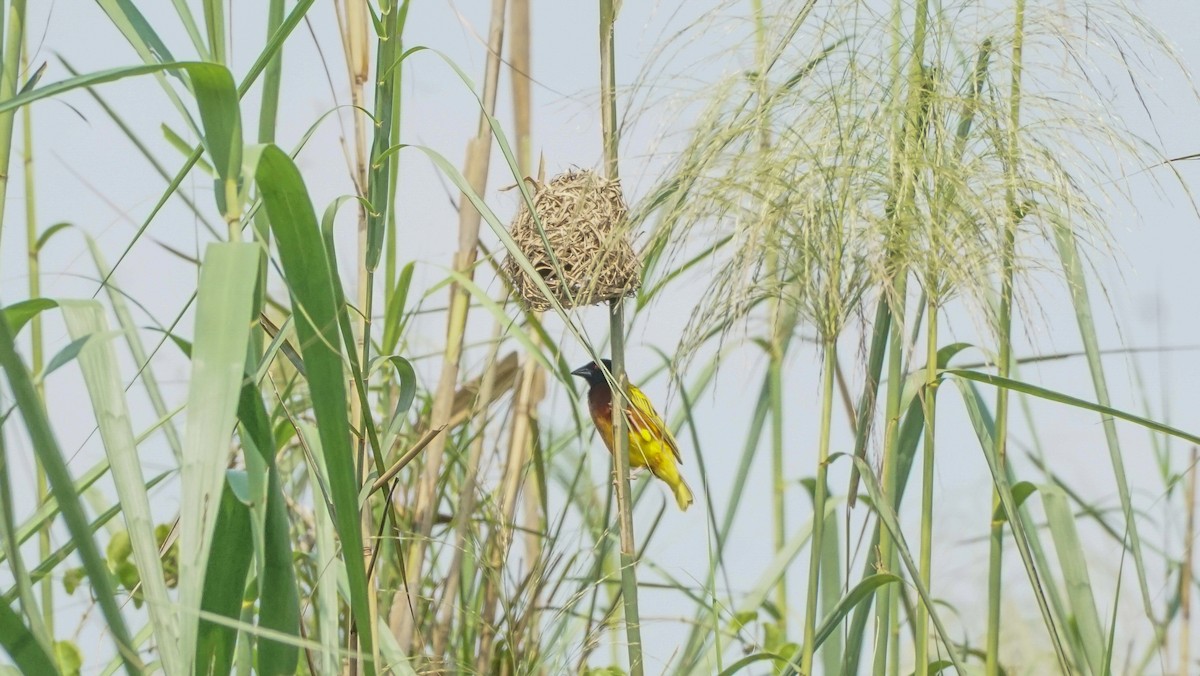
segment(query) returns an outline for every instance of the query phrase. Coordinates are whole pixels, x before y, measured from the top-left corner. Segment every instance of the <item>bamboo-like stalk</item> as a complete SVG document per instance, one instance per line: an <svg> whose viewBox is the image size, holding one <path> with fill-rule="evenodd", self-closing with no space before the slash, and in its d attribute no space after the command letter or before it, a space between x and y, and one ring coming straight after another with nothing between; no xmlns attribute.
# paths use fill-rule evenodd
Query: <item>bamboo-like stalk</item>
<svg viewBox="0 0 1200 676"><path fill-rule="evenodd" d="M904 380L903 356L905 343L904 320L906 307L907 275L902 275L895 280L894 297L889 299L891 319L889 330L887 380L881 487L891 507L897 508L899 457L899 431ZM877 593L877 605L873 675L883 676L887 670L889 641L898 641L898 595L894 585L887 585ZM896 570L895 542L886 528L881 528L879 535L879 554L880 568L888 573Z"/></svg>
<svg viewBox="0 0 1200 676"><path fill-rule="evenodd" d="M29 299L41 297L40 280L40 253L36 205L31 106L23 106L22 113L23 145L22 149L27 253L27 270ZM30 367L33 373L41 373L44 365L44 352L42 319L39 312L30 319ZM54 588L52 579L48 576L41 584L41 610L47 635L54 636ZM38 504L45 504L50 490L39 462L36 472L35 481ZM49 527L38 532L38 549L41 561L47 560L52 552ZM45 381L39 378L34 385L40 399L45 402ZM22 61L24 70L28 70L27 48L22 48Z"/></svg>
<svg viewBox="0 0 1200 676"><path fill-rule="evenodd" d="M935 426L937 378L937 347L939 307L936 296L936 289L927 288L928 304L926 331L926 377L922 395L925 420L923 445L922 472L921 532L919 562L920 579L926 589L931 589L933 496L935 448ZM927 676L929 666L929 620L930 610L923 600L918 600L915 623L916 642L915 651L916 657L915 676ZM928 284L934 284L936 280L926 280Z"/></svg>
<svg viewBox="0 0 1200 676"><path fill-rule="evenodd" d="M389 613L389 622L403 651L409 653L414 643L417 619L409 609L418 610L420 581L436 504L436 488L441 471L447 435L439 435L429 446L415 496L413 541L405 558L405 593L397 594ZM491 13L481 112L476 136L469 141L464 176L473 190L482 195L486 186L492 144L488 119L494 112L505 29L505 0L493 0ZM451 412L462 352L470 300L467 290L457 283L451 286L447 325L447 341L431 414L431 425L435 427L446 423ZM481 216L464 196L459 202L459 246L454 263L455 271L472 279L477 252Z"/></svg>
<svg viewBox="0 0 1200 676"><path fill-rule="evenodd" d="M1020 104L1025 8L1025 0L1015 0L1014 36L1011 57L1011 76L1008 125L1005 151L1006 179L1005 203L1007 212L1000 263L1001 290L998 323L998 375L1008 378L1010 372L1012 357L1012 321L1016 231L1020 217L1018 213L1016 175L1017 148L1020 119ZM999 659L1001 616L1004 522L992 522L989 535L988 620L985 648L985 675L998 676L1000 669ZM996 388L994 452L998 471L1004 473L1006 465L1009 409L1009 391L1005 388ZM1000 505L999 488L993 488L993 514Z"/></svg>
<svg viewBox="0 0 1200 676"><path fill-rule="evenodd" d="M3 60L0 64L0 101L11 99L16 94L25 31L26 11L26 0L10 0L7 13L0 11L0 37L3 41L2 52ZM16 110L0 113L0 235L2 235L8 185L9 181L9 168L12 151L13 132Z"/></svg>
<svg viewBox="0 0 1200 676"><path fill-rule="evenodd" d="M626 421L621 413L626 400L624 393L628 381L624 366L624 311L622 298L611 301L610 314L611 350L614 377L616 381L613 394L614 409L613 422L614 447L613 458L620 536L621 587L630 676L640 676L644 673L643 650L640 627L639 597L636 573L636 548L633 529L632 508L632 497L629 474L628 438L626 432Z"/></svg>
<svg viewBox="0 0 1200 676"><path fill-rule="evenodd" d="M343 0L338 14L352 103L355 109L365 109L365 86L370 74L370 66L366 0ZM368 215L366 206L360 202L356 229L358 254L356 304L360 311L354 339L354 350L363 366L369 362L369 352L373 295L373 273L366 263L368 256ZM370 164L367 142L367 122L361 114L352 115L354 132L353 180L357 194L367 195ZM362 400L360 389L351 383L350 417L358 426L358 433L353 442L356 452L355 462L360 484L366 474L366 427L370 413L370 404ZM360 510L360 528L364 545L364 562L371 561L375 528L370 508ZM357 629L352 623L347 634L347 650L357 658L351 658L350 669L352 674L361 672L361 661L369 657L361 654ZM372 591L367 595L373 624L378 616L376 594ZM367 563L368 589L374 590L376 582L373 568ZM374 644L370 658L379 663L378 645ZM377 625L370 628L372 635L377 635Z"/></svg>
<svg viewBox="0 0 1200 676"><path fill-rule="evenodd" d="M807 589L801 673L812 674L819 586L821 555L825 517L825 510L832 410L834 395L834 374L837 362L837 352L836 337L828 337L823 341L824 361L822 377L821 411L816 480L814 491L814 504L812 534L810 541L810 564Z"/></svg>
<svg viewBox="0 0 1200 676"><path fill-rule="evenodd" d="M625 327L623 298L617 298L610 302L610 341L613 370L613 457L620 537L621 586L630 676L642 676L644 670L636 566L636 547L634 538L626 421L622 413L627 399L625 392L628 380L625 371L624 336ZM599 0L599 34L601 113L606 177L611 180L619 179L618 149L619 145L619 131L617 120L615 62L615 22L618 6L614 0Z"/></svg>
<svg viewBox="0 0 1200 676"><path fill-rule="evenodd" d="M1197 499L1197 463L1200 458L1200 450L1195 446L1191 446L1186 503L1186 513L1184 539L1184 554L1181 562L1180 585L1180 611L1181 615L1179 669L1180 676L1186 676L1190 673L1189 656L1191 636L1191 600L1194 558L1195 522L1195 515Z"/></svg>
<svg viewBox="0 0 1200 676"><path fill-rule="evenodd" d="M793 329L781 323L785 314L781 296L776 295L770 302L771 334L769 343L767 375L771 421L771 438L773 542L776 553L786 546L787 537L786 514L786 480L784 468L783 419L784 414L782 377L785 341L781 335ZM769 66L766 21L762 0L754 0L756 84L758 139L758 150L765 156L770 149L771 136L768 101L769 95L767 73ZM776 584L774 594L778 615L777 625L781 634L786 636L788 599L787 571L785 569ZM771 280L778 280L778 254L773 248L767 254L767 274Z"/></svg>

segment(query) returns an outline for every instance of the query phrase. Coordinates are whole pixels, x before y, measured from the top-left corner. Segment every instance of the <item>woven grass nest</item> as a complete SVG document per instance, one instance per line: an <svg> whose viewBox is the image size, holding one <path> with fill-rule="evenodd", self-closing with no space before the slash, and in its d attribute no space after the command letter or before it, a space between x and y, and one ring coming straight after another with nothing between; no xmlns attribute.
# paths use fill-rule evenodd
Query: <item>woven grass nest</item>
<svg viewBox="0 0 1200 676"><path fill-rule="evenodd" d="M640 263L629 240L626 228L626 208L619 182L607 180L590 171L580 170L558 175L545 184L536 184L532 200L545 232L545 242L525 203L521 206L509 230L516 244L560 304L566 309L598 303L631 295L640 287ZM521 268L511 254L502 266L516 293L529 310L543 311L553 307L527 272ZM553 253L553 259L545 246L547 241ZM556 258L559 265L557 269L552 261Z"/></svg>

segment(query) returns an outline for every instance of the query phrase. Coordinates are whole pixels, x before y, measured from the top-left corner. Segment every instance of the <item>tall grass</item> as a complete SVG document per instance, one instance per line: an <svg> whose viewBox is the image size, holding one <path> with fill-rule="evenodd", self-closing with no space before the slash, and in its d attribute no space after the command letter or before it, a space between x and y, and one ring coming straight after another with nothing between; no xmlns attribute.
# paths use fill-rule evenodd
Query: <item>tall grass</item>
<svg viewBox="0 0 1200 676"><path fill-rule="evenodd" d="M597 2L597 72L579 72L601 155L547 162L596 164L610 177L656 175L626 182L644 261L643 290L602 310L527 312L511 301L498 261L517 252L489 186L514 185L509 201L532 203L536 123L542 26L528 1L490 2L474 74L412 32L407 0L267 3L253 11L219 0L173 3L165 10L103 0L89 10L128 45L125 67L41 74L24 1L8 0L0 33L0 214L15 175L23 188L25 296L5 289L0 324L0 558L5 565L0 641L10 663L26 673L109 671L315 673L914 673L1058 670L1092 674L1188 667L1196 470L1168 440L1200 443L1195 430L1147 407L1131 413L1098 338L1095 269L1110 252L1105 195L1128 174L1162 159L1108 107L1103 69L1145 82L1135 48L1175 64L1160 35L1120 6L1034 7L1023 3L724 3L658 44L645 72L664 73L733 30L729 76L689 70L703 91L672 121L665 164L638 152L640 105L675 87L648 75L627 90L622 55L636 32L617 2ZM38 206L64 191L36 172L50 152L35 142L39 109L57 99L113 122L120 163L146 162L167 184L140 210L113 266L90 226L41 223ZM685 473L699 489L694 510L682 516L645 481L630 482L627 452L599 454L569 372L608 350L615 384L640 383L685 441ZM1101 415L1114 497L1099 501L1041 445L1053 428L1033 410ZM455 147L431 147L409 128L412 73L464 97L474 124ZM964 455L989 471L991 506L968 533L946 533L947 474ZM1040 331L1039 301L1046 286L1069 301L1083 349L1070 355L1021 355L1018 337ZM64 233L83 234L96 297L44 299L45 256L73 247ZM342 42L322 52L336 98L349 103L309 117L288 78L311 39ZM164 318L138 306L157 281L129 275L143 247L158 242L181 259L175 305ZM1150 430L1162 490L1146 503L1126 473L1137 454L1117 430L1128 424ZM452 192L451 224L419 223L410 199L423 166L432 166ZM341 129L348 193L317 203L319 172L339 145L317 141L331 128ZM1086 368L1091 388L1048 388L1024 364L1059 357ZM106 90L117 80L146 87L173 117L146 128L134 101ZM68 424L95 433L105 458L84 472L61 441ZM986 541L988 566L957 580L942 555ZM452 260L419 260L418 239L452 231ZM193 220L193 253L164 236L176 207ZM26 505L14 499L14 456L38 466ZM661 369L643 370L643 340L676 343ZM58 369L83 377L73 399L45 387ZM988 605L983 614L950 605L963 584ZM1097 548L1129 562L1111 578L1091 553ZM749 378L757 396L740 409L728 399ZM747 562L741 548L761 538L769 562ZM159 380L175 359L185 367L181 389ZM688 319L678 334L658 334L683 305ZM265 33L249 36L240 22L262 14ZM76 627L100 625L102 642L75 637ZM679 569L671 550L707 553ZM1141 611L1133 627L1119 611L1133 597ZM1147 506L1186 516L1157 525ZM502 104L505 79L512 80L512 114ZM1161 567L1171 593L1156 596Z"/></svg>

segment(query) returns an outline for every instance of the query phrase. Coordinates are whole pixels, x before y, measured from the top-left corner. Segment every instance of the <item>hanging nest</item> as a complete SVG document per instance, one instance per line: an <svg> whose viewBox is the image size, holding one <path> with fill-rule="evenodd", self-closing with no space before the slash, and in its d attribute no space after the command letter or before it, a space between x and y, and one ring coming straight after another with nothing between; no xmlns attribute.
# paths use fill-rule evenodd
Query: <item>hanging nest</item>
<svg viewBox="0 0 1200 676"><path fill-rule="evenodd" d="M566 309L598 303L631 295L640 287L640 263L627 236L626 225L626 207L618 181L610 181L586 170L569 171L554 178L547 184L535 184L533 203L545 232L545 240L523 202L509 230L516 244L560 304ZM529 310L539 311L550 309L552 305L528 274L510 254L502 267L514 290Z"/></svg>

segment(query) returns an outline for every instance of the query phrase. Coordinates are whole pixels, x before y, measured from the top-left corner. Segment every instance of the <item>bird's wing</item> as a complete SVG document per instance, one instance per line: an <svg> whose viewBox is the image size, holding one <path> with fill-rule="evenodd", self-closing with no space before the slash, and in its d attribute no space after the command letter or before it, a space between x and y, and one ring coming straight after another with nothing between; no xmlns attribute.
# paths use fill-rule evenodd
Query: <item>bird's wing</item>
<svg viewBox="0 0 1200 676"><path fill-rule="evenodd" d="M663 440L671 450L676 460L682 464L681 454L677 444L668 427L654 408L650 401L639 388L629 385L628 390L630 406L625 407L625 415L631 430L639 435L646 441L650 441L656 438Z"/></svg>

